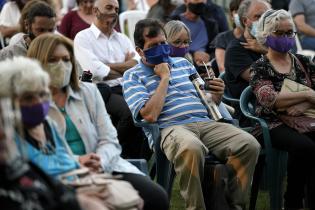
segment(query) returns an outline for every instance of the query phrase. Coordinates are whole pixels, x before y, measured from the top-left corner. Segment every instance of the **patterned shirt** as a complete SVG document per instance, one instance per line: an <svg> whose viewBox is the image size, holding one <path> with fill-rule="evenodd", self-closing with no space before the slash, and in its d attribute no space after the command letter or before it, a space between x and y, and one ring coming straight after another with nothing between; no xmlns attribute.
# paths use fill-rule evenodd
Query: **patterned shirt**
<svg viewBox="0 0 315 210"><path fill-rule="evenodd" d="M165 128L172 125L177 125L190 123L194 122L211 121L208 116L207 110L202 103L192 83L189 78L189 75L197 73L194 67L186 59L180 58L170 58L170 79L164 106L161 112L157 122L160 128ZM160 82L160 77L155 74L152 68L145 65L141 62L141 63L126 72L125 71L123 86L125 99L135 119L141 118L139 112L145 104L155 92Z"/></svg>
<svg viewBox="0 0 315 210"><path fill-rule="evenodd" d="M278 126L282 123L277 117L277 113L274 108L274 104L277 96L281 89L283 81L286 78L293 80L301 84L307 85L307 83L305 75L301 67L296 61L295 58L291 68L291 72L287 74L280 73L274 69L268 58L265 56L258 60L252 65L250 69L251 75L250 84L257 99L256 110L256 114L260 117L264 118L267 122L270 129ZM310 76L312 83L312 88L315 89L315 66L307 57L300 55L296 55L296 56L302 64L307 72Z"/></svg>

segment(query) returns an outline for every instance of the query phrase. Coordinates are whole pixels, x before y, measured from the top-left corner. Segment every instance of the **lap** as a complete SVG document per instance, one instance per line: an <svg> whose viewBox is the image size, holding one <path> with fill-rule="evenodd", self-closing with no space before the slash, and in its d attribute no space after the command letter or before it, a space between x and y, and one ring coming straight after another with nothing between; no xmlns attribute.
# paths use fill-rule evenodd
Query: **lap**
<svg viewBox="0 0 315 210"><path fill-rule="evenodd" d="M277 149L287 151L290 153L294 154L309 155L315 157L315 132L307 134L302 134L291 128L285 125L281 125L277 127L270 130L270 134L271 138L272 146L276 148Z"/></svg>

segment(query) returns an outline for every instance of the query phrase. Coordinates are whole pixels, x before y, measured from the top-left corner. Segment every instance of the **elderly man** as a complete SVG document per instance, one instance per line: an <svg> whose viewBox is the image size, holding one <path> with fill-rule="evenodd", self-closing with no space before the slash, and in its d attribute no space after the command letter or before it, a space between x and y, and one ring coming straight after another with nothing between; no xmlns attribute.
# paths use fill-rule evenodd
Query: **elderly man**
<svg viewBox="0 0 315 210"><path fill-rule="evenodd" d="M257 24L259 19L262 14L270 8L270 4L263 0L245 0L239 5L238 13L242 27L244 28L244 32L240 38L232 40L228 46L225 53L225 64L224 62L225 70L225 81L227 90L231 96L235 98L239 98L242 92L249 84L249 80L250 76L249 69L250 65L261 57L266 51L265 47L258 44L255 38L257 29ZM235 117L239 119L240 126L248 126L249 121L242 115L238 103L235 107L236 111Z"/></svg>
<svg viewBox="0 0 315 210"><path fill-rule="evenodd" d="M157 122L161 130L161 147L167 157L174 165L174 169L180 180L180 191L185 201L187 210L205 210L204 198L201 185L204 169L205 155L210 151L223 161L227 161L226 165L234 171L239 185L236 187L238 193L231 195L230 205L236 210L243 209L252 178L253 173L260 148L258 142L249 134L229 124L216 122L210 118L198 95L196 90L188 77L196 72L195 68L184 58L169 58L169 47L166 43L166 36L163 27L156 19L144 19L137 23L134 36L137 51L141 57L141 63L124 73L124 95L135 119L143 119L149 122ZM221 79L216 78L210 83L213 90L212 97L215 102L219 103L225 86Z"/></svg>
<svg viewBox="0 0 315 210"><path fill-rule="evenodd" d="M111 92L109 99L105 101L107 110L110 115L118 133L118 137L123 149L122 154L123 158L137 158L142 157L140 149L144 143L143 134L141 129L134 126L130 111L122 95L122 88L121 86L123 73L128 69L136 65L139 57L128 37L121 33L118 33L114 28L117 23L119 6L117 0L96 0L93 8L94 20L90 27L79 32L74 39L74 52L79 63L84 70L90 70L94 76L94 80L101 81L110 86ZM103 90L100 89L101 93L104 94Z"/></svg>
<svg viewBox="0 0 315 210"><path fill-rule="evenodd" d="M52 32L55 30L56 19L56 15L53 9L47 3L43 2L38 2L29 8L29 12L25 22L25 26L28 30L28 33L21 38L16 44L12 45L6 47L0 51L0 60L3 60L7 58L11 58L15 56L26 56L28 47L32 40L43 33Z"/></svg>
<svg viewBox="0 0 315 210"><path fill-rule="evenodd" d="M257 24L260 17L264 12L270 9L270 4L263 0L244 0L240 5L238 12L244 32L242 36L238 39L232 41L227 49L225 56L225 68L226 74L225 80L227 88L231 95L235 98L239 98L243 90L247 87L250 76L249 72L249 68L252 63L260 58L262 54L266 53L266 49L262 46L258 44L255 38L257 29Z"/></svg>

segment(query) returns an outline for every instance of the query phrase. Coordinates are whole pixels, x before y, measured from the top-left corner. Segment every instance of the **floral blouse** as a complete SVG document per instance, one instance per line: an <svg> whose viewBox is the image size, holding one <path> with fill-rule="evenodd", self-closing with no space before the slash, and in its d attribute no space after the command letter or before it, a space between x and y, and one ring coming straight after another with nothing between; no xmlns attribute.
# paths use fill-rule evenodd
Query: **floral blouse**
<svg viewBox="0 0 315 210"><path fill-rule="evenodd" d="M302 84L306 85L307 83L304 71L302 69L293 56L291 55L293 62L290 73L286 74L281 73L277 72L266 56L264 56L251 65L250 70L251 78L249 83L253 90L253 91L257 98L256 111L257 116L265 119L270 129L275 128L283 123L278 119L276 110L274 108L274 104L276 100L277 96L281 89L283 81L286 78L290 79ZM308 57L300 55L296 55L296 56L304 67L305 71L308 73L311 80L313 90L315 87L315 65ZM254 130L253 134L256 135L260 134L260 132L255 132Z"/></svg>

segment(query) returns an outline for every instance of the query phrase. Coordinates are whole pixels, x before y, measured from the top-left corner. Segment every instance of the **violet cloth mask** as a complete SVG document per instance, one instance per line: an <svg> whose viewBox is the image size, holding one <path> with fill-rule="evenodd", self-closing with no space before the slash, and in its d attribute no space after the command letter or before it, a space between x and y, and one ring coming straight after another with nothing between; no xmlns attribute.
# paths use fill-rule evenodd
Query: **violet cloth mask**
<svg viewBox="0 0 315 210"><path fill-rule="evenodd" d="M156 65L162 63L168 63L169 59L170 51L170 46L167 44L163 44L155 46L143 51L147 62L150 64Z"/></svg>
<svg viewBox="0 0 315 210"><path fill-rule="evenodd" d="M266 46L267 46L276 51L282 53L286 53L290 50L295 46L295 40L294 38L284 37L276 37L269 35L266 40Z"/></svg>
<svg viewBox="0 0 315 210"><path fill-rule="evenodd" d="M206 7L205 3L198 3L192 4L194 3L188 3L188 7L189 11L190 11L196 15L200 15L199 16L203 14L205 10L205 5Z"/></svg>
<svg viewBox="0 0 315 210"><path fill-rule="evenodd" d="M185 55L188 51L188 47L176 47L172 45L170 45L170 51L171 49L170 56L173 57L184 57Z"/></svg>
<svg viewBox="0 0 315 210"><path fill-rule="evenodd" d="M50 104L49 101L45 101L45 102L40 103L30 106L21 106L21 110L22 120L23 124L27 127L34 127L38 125L44 121L49 111Z"/></svg>

